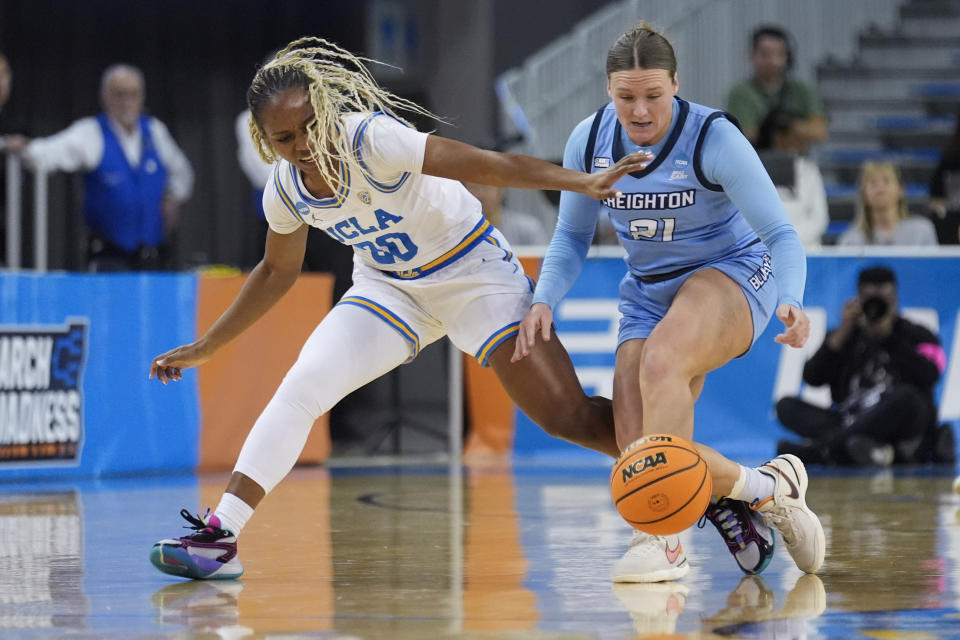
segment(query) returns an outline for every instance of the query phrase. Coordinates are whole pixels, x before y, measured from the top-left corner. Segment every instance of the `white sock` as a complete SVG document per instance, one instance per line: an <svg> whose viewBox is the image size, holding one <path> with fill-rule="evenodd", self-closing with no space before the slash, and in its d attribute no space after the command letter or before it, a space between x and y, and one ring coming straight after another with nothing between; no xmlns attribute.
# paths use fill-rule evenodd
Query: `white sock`
<svg viewBox="0 0 960 640"><path fill-rule="evenodd" d="M229 531L238 536L254 512L254 508L235 495L230 493L224 493L214 513L214 514L220 521L220 527Z"/></svg>
<svg viewBox="0 0 960 640"><path fill-rule="evenodd" d="M757 504L769 498L774 494L775 480L770 476L761 472L755 468L747 468L740 464L740 474L728 496L733 499L745 501L749 504Z"/></svg>

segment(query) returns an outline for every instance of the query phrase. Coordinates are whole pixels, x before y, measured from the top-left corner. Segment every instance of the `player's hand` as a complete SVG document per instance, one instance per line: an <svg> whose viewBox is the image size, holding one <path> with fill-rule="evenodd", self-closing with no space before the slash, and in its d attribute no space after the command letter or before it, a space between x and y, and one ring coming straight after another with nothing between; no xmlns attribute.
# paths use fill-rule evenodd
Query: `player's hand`
<svg viewBox="0 0 960 640"><path fill-rule="evenodd" d="M514 352L510 362L516 362L528 355L536 342L536 338L538 331L546 342L550 339L552 320L552 309L544 303L534 303L520 324Z"/></svg>
<svg viewBox="0 0 960 640"><path fill-rule="evenodd" d="M165 385L172 381L180 381L183 369L197 366L207 361L212 356L198 341L187 345L178 347L154 358L151 364L149 378L156 378Z"/></svg>
<svg viewBox="0 0 960 640"><path fill-rule="evenodd" d="M789 304L782 304L777 308L776 315L784 323L786 330L775 337L775 341L779 343L786 344L795 348L801 348L806 342L810 333L810 326L809 319L803 310Z"/></svg>
<svg viewBox="0 0 960 640"><path fill-rule="evenodd" d="M598 200L618 196L619 192L613 189L613 185L624 175L628 173L645 169L654 157L651 153L642 151L627 155L610 168L595 173L589 174L587 186L583 193Z"/></svg>

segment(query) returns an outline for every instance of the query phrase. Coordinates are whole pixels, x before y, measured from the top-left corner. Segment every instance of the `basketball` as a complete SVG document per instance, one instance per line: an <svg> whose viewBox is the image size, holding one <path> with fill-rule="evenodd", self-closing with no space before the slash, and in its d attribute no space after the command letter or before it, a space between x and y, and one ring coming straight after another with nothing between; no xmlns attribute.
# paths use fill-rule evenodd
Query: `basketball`
<svg viewBox="0 0 960 640"><path fill-rule="evenodd" d="M712 480L706 462L689 441L674 435L654 434L640 439L625 448L615 464L610 481L612 498L620 515L636 529L653 535L666 535L678 533L692 526L705 512L712 494Z"/></svg>

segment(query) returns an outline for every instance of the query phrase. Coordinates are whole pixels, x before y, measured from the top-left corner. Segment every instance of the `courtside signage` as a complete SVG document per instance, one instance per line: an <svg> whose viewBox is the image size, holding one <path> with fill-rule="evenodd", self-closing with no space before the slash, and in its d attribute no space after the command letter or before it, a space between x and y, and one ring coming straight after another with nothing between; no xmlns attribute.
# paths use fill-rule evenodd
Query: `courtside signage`
<svg viewBox="0 0 960 640"><path fill-rule="evenodd" d="M76 466L79 462L84 431L83 374L87 359L89 322L87 318L68 318L64 325L0 325L0 467L46 465Z"/></svg>

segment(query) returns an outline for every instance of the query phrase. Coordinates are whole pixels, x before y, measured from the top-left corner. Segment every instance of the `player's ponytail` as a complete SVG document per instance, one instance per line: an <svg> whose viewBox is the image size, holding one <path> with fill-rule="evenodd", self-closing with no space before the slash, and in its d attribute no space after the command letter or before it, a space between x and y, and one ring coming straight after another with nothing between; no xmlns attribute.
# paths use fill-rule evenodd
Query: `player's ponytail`
<svg viewBox="0 0 960 640"><path fill-rule="evenodd" d="M336 191L341 187L340 172L335 169L342 160L365 172L356 162L349 142L343 134L342 116L349 113L371 113L382 110L403 121L398 112L405 111L440 120L429 111L380 87L364 63L383 64L370 59L357 56L322 38L306 37L291 42L258 70L247 92L247 101L251 111L250 130L251 136L262 158L268 163L277 160L262 130L262 112L270 98L291 87L303 87L307 92L316 117L307 127L311 154L327 184Z"/></svg>

